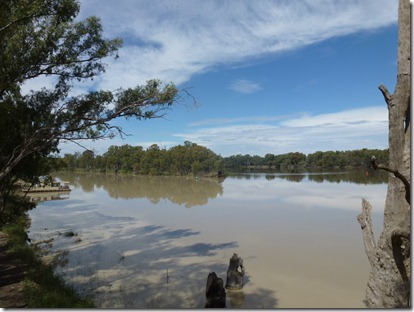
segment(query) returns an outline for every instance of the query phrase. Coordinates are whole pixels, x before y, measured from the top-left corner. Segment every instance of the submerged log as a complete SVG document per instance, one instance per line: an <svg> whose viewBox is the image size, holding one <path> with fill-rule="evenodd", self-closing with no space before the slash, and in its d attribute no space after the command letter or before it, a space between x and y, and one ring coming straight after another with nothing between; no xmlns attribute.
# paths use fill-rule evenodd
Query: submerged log
<svg viewBox="0 0 414 312"><path fill-rule="evenodd" d="M223 279L219 278L214 271L213 273L209 273L207 280L206 287L206 299L205 308L225 308L226 306L226 294L225 290L223 286Z"/></svg>
<svg viewBox="0 0 414 312"><path fill-rule="evenodd" d="M227 272L226 288L228 289L235 290L243 288L244 285L243 278L245 272L245 268L243 265L243 261L235 252L232 257L230 259L229 266Z"/></svg>

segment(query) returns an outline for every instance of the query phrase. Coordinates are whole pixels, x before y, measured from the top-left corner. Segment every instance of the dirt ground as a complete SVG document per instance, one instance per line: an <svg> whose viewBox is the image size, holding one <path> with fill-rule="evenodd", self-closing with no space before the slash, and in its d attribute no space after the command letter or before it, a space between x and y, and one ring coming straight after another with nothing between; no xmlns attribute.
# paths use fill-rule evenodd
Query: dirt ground
<svg viewBox="0 0 414 312"><path fill-rule="evenodd" d="M0 232L0 308L19 308L26 307L27 304L23 288L24 288L24 265L17 259L13 257L6 247L7 237L3 232Z"/></svg>

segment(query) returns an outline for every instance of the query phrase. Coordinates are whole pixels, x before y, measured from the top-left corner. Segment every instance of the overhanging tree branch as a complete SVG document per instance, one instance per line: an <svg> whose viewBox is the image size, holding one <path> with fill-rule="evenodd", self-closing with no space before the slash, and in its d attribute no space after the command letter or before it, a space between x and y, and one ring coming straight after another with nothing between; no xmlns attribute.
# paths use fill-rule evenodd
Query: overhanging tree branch
<svg viewBox="0 0 414 312"><path fill-rule="evenodd" d="M158 80L149 80L146 85L124 90L117 90L115 95L108 91L92 92L78 97L65 100L60 104L55 102L61 98L61 90L32 92L27 97L11 99L15 101L22 101L30 106L29 112L32 116L29 120L29 124L23 124L26 129L24 133L25 138L21 144L15 146L7 161L0 163L0 181L16 167L23 158L39 152L46 153L52 149L56 149L59 141L64 140L72 142L87 140L96 140L113 137L116 132L122 137L127 135L120 126L111 124L111 121L121 117L126 118L149 119L162 118L167 110L178 97L178 91L173 84L163 84ZM180 90L185 92L188 96L187 90ZM109 109L112 105L114 108Z"/></svg>
<svg viewBox="0 0 414 312"><path fill-rule="evenodd" d="M376 157L374 156L371 157L371 161L372 167L376 170L383 170L394 174L395 177L401 180L405 187L405 198L410 205L410 183L406 178L405 176L401 174L398 170L394 170L389 168L385 166L380 164L378 165L376 162Z"/></svg>

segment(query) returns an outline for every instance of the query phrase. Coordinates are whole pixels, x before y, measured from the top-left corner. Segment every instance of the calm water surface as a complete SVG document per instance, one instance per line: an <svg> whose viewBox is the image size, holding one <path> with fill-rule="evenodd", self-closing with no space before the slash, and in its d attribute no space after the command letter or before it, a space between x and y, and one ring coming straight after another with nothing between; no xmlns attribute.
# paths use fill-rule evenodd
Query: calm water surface
<svg viewBox="0 0 414 312"><path fill-rule="evenodd" d="M30 235L34 242L52 238L50 248L52 252L60 251L58 272L82 294L93 294L98 307L155 308L203 308L205 301L205 287L208 273L214 271L225 280L230 257L235 253L243 258L246 269L244 289L237 291L227 291L227 308L364 308L363 300L369 273L369 265L364 250L360 227L356 219L360 211L362 197L368 199L373 206L374 230L377 238L382 228L382 212L386 196L387 178L373 171L367 177L363 171L337 173L311 174L241 174L221 180L203 178L93 175L89 174L57 174L58 179L70 182L72 192L61 200L42 201L30 214L32 221ZM58 234L73 230L78 236L68 237Z"/></svg>

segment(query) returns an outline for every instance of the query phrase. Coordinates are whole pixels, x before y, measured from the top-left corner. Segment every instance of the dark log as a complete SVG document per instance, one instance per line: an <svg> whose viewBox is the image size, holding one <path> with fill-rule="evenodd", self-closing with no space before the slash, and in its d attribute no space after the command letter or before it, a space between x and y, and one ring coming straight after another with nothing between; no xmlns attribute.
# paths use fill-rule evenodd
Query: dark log
<svg viewBox="0 0 414 312"><path fill-rule="evenodd" d="M232 257L230 259L229 266L227 272L226 288L228 289L235 290L243 288L244 284L243 277L245 272L245 268L243 265L243 261L235 252Z"/></svg>
<svg viewBox="0 0 414 312"><path fill-rule="evenodd" d="M225 290L223 286L223 280L217 276L215 272L211 272L208 276L206 286L206 299L205 308L226 308L226 294Z"/></svg>

